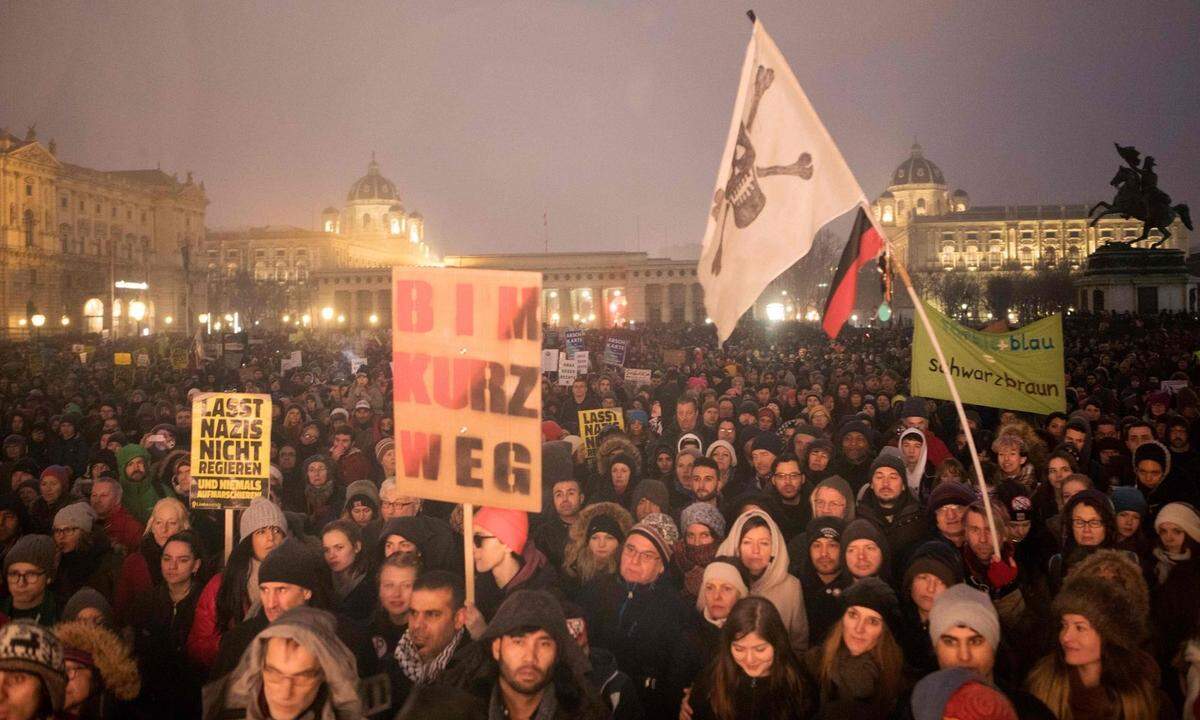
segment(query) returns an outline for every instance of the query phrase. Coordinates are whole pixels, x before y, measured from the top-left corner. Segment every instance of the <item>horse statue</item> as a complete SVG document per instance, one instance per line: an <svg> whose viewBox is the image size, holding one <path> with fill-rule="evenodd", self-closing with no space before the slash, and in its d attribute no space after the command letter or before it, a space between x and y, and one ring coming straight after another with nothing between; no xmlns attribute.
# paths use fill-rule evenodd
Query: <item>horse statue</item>
<svg viewBox="0 0 1200 720"><path fill-rule="evenodd" d="M1171 204L1170 196L1158 188L1154 157L1148 156L1142 162L1139 153L1133 146L1122 146L1114 143L1118 153L1127 164L1120 167L1110 183L1117 191L1112 203L1100 202L1092 207L1087 216L1092 218L1089 226L1095 226L1100 219L1111 214L1119 214L1125 219L1133 218L1143 221L1142 235L1133 241L1111 241L1107 243L1131 247L1137 243L1147 239L1152 228L1160 230L1161 238L1150 246L1158 248L1172 236L1169 227L1178 217L1188 230L1194 230L1187 204ZM1102 212L1095 214L1102 207Z"/></svg>

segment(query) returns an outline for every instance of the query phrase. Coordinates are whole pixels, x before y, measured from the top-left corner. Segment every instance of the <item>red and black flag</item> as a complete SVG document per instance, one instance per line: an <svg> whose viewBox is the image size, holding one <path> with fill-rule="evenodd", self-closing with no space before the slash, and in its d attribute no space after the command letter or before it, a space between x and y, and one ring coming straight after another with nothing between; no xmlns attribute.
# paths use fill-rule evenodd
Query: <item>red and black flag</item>
<svg viewBox="0 0 1200 720"><path fill-rule="evenodd" d="M822 317L823 328L830 338L836 338L844 324L851 314L856 300L858 274L862 267L878 256L883 244L880 234L871 222L863 208L860 206L847 244L842 254L836 274L832 282Z"/></svg>

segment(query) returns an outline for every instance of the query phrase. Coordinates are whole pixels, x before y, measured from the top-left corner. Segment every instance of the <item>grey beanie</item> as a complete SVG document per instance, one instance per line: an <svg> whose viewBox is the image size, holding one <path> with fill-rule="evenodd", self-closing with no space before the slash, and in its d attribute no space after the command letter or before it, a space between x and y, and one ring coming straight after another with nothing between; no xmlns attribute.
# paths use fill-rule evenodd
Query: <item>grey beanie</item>
<svg viewBox="0 0 1200 720"><path fill-rule="evenodd" d="M95 512L87 502L75 502L60 509L54 516L53 523L53 528L79 528L85 533L91 533L95 517Z"/></svg>
<svg viewBox="0 0 1200 720"><path fill-rule="evenodd" d="M4 568L6 572L13 563L26 563L36 566L49 576L54 575L55 567L56 547L51 537L41 534L31 534L20 537L4 557Z"/></svg>
<svg viewBox="0 0 1200 720"><path fill-rule="evenodd" d="M240 540L244 539L260 529L268 527L278 527L286 534L288 530L288 523L282 510L269 500L262 498L254 498L248 508L243 511L239 524Z"/></svg>
<svg viewBox="0 0 1200 720"><path fill-rule="evenodd" d="M929 615L929 633L932 641L935 645L947 629L958 627L970 628L983 637L994 650L998 647L1001 637L1001 628L997 612L988 595L962 582L948 588L935 599Z"/></svg>
<svg viewBox="0 0 1200 720"><path fill-rule="evenodd" d="M724 518L716 507L708 503L697 502L689 505L682 512L680 518L680 530L686 535L687 528L693 524L700 524L706 526L712 531L715 541L719 543L725 536L726 530Z"/></svg>
<svg viewBox="0 0 1200 720"><path fill-rule="evenodd" d="M87 608L94 608L99 610L103 616L105 625L112 627L114 616L113 607L105 597L98 591L88 586L84 586L74 593L67 602L63 611L63 620L68 621L76 620L80 611Z"/></svg>

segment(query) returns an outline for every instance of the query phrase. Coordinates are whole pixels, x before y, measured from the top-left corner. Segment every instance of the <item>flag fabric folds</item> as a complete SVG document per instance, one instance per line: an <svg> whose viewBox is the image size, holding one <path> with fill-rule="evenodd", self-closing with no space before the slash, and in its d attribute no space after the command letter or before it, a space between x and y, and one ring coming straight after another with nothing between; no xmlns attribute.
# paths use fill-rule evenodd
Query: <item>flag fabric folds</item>
<svg viewBox="0 0 1200 720"><path fill-rule="evenodd" d="M864 202L865 195L775 43L769 37L760 22L756 21L742 68L733 115L719 169L698 269L708 315L716 325L719 341L727 340L741 315L750 308L769 283L809 252L819 228Z"/></svg>
<svg viewBox="0 0 1200 720"><path fill-rule="evenodd" d="M860 206L846 246L843 251L835 276L830 284L830 291L822 315L822 327L831 339L836 338L854 308L857 291L857 280L859 272L866 264L877 257L883 245L882 239L878 231L871 222L864 209Z"/></svg>

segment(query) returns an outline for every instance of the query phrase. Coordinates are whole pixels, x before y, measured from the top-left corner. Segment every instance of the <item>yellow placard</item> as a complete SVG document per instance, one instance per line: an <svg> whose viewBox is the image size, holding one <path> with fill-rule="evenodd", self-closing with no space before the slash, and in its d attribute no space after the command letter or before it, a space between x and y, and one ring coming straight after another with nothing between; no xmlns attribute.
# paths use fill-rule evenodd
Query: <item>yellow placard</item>
<svg viewBox="0 0 1200 720"><path fill-rule="evenodd" d="M606 428L617 427L624 431L624 421L622 409L616 408L601 408L578 411L580 435L584 441L586 454L589 459L595 457L600 435Z"/></svg>
<svg viewBox="0 0 1200 720"><path fill-rule="evenodd" d="M393 357L396 481L400 494L446 501L533 511L541 511L541 406L540 273L421 267L393 267Z"/></svg>
<svg viewBox="0 0 1200 720"><path fill-rule="evenodd" d="M270 447L272 410L271 397L265 394L233 393L203 393L195 397L192 407L191 488L190 499L192 508L207 509L225 509L247 507L254 498L269 496Z"/></svg>
<svg viewBox="0 0 1200 720"><path fill-rule="evenodd" d="M119 353L114 353L113 360L114 365L119 366L127 366L132 365L133 361L132 354L127 352L117 352Z"/></svg>

